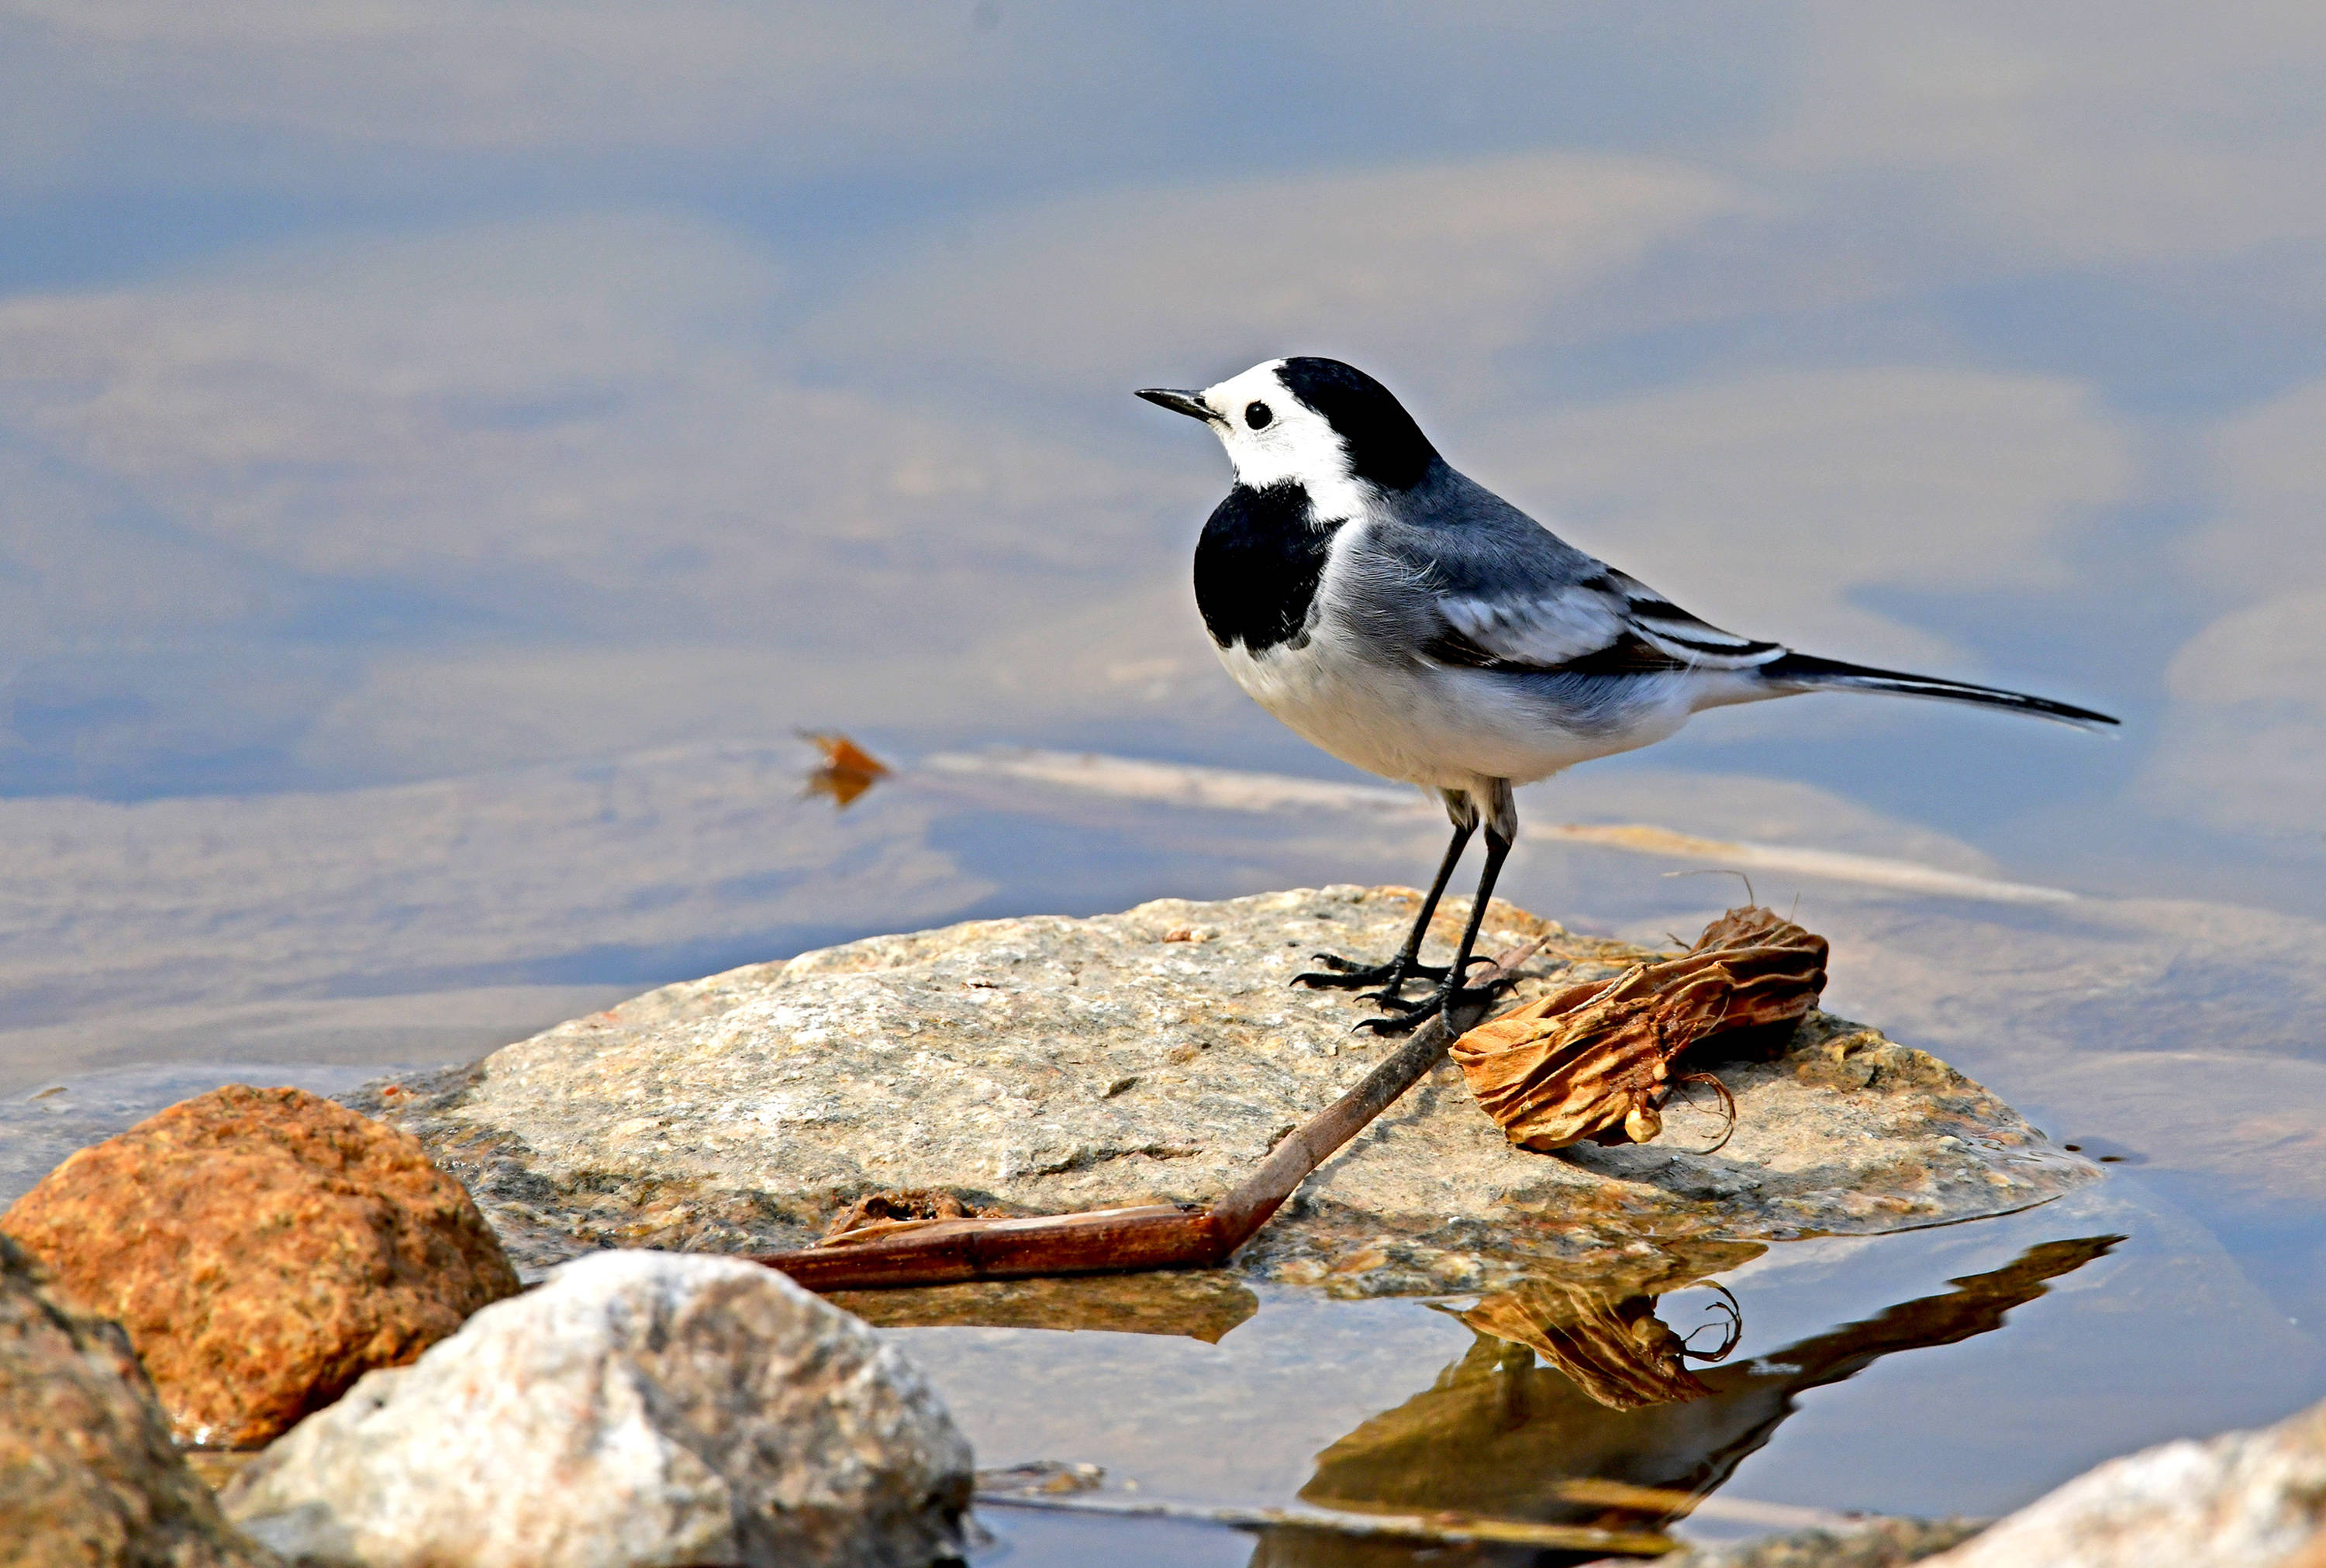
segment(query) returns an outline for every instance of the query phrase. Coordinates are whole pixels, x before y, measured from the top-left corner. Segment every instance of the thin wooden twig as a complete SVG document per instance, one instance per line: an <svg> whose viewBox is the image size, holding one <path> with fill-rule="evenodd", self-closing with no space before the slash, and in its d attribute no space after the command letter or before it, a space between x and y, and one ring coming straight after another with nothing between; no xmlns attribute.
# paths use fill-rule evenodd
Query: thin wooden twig
<svg viewBox="0 0 2326 1568"><path fill-rule="evenodd" d="M757 1255L753 1259L817 1292L971 1281L1219 1266L1256 1232L1311 1174L1442 1060L1454 1039L1485 1014L1486 1006L1457 1008L1450 1028L1444 1015L1433 1015L1412 1036L1330 1107L1280 1141L1248 1178L1210 1207L1154 1204L1054 1216L896 1220L871 1224L806 1249ZM1540 940L1500 955L1476 977L1475 985L1489 988L1509 979L1543 945Z"/></svg>

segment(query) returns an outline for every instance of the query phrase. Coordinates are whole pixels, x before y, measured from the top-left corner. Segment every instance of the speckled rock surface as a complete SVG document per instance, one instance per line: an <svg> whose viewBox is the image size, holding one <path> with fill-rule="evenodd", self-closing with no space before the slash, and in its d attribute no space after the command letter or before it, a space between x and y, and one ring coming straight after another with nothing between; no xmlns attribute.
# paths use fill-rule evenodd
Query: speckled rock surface
<svg viewBox="0 0 2326 1568"><path fill-rule="evenodd" d="M1392 1047L1349 1027L1372 1009L1350 995L1288 987L1315 951L1385 956L1416 907L1410 889L1339 886L1206 903L1163 900L1112 916L991 921L863 941L664 988L503 1049L471 1068L369 1086L350 1102L404 1125L468 1184L520 1264L536 1266L595 1245L761 1250L805 1244L839 1208L871 1189L950 1188L980 1203L1031 1212L1216 1196ZM1523 1271L1530 1257L1573 1258L1698 1234L1765 1240L1818 1232L1870 1233L2004 1212L2044 1201L2098 1174L1946 1064L1848 1022L1814 1013L1777 1059L1720 1064L1742 1111L1735 1137L1716 1155L1688 1154L1718 1136L1716 1118L1675 1108L1654 1145L1532 1154L1512 1147L1444 1065L1317 1173L1236 1262L1245 1271L1359 1294L1475 1289ZM1497 903L1481 945L1490 952L1548 934L1515 995L1618 970L1641 950L1565 933L1526 913Z"/></svg>
<svg viewBox="0 0 2326 1568"><path fill-rule="evenodd" d="M221 1494L226 1512L250 1534L302 1563L360 1564L364 1568L600 1568L720 1563L748 1568L916 1568L959 1557L972 1477L971 1449L916 1369L864 1324L766 1269L739 1260L628 1251L599 1254L559 1268L541 1288L485 1310L410 1368L377 1372L258 1456Z"/></svg>
<svg viewBox="0 0 2326 1568"><path fill-rule="evenodd" d="M2107 1462L2066 1483L1932 1563L1935 1568L2320 1568L2326 1563L2326 1402L2267 1428L2166 1443Z"/></svg>
<svg viewBox="0 0 2326 1568"><path fill-rule="evenodd" d="M181 1441L217 1446L256 1446L339 1396L368 1369L405 1363L455 1330L470 1312L518 1289L516 1273L461 1186L433 1166L412 1138L304 1090L231 1085L177 1104L116 1137L73 1154L0 1217L3 1229L51 1270L59 1299L121 1322L152 1378Z"/></svg>
<svg viewBox="0 0 2326 1568"><path fill-rule="evenodd" d="M226 1525L209 1491L172 1447L167 1422L122 1330L110 1322L73 1313L47 1297L40 1273L26 1254L0 1236L0 1560L17 1568L279 1568L276 1558Z"/></svg>

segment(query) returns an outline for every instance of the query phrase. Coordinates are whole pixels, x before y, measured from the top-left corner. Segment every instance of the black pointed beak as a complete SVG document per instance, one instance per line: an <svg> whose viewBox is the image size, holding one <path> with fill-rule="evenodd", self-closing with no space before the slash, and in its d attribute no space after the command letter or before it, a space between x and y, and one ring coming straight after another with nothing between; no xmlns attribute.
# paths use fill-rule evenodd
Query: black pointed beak
<svg viewBox="0 0 2326 1568"><path fill-rule="evenodd" d="M1139 389L1135 395L1160 406L1209 422L1217 421L1220 416L1204 402L1197 392L1157 388Z"/></svg>

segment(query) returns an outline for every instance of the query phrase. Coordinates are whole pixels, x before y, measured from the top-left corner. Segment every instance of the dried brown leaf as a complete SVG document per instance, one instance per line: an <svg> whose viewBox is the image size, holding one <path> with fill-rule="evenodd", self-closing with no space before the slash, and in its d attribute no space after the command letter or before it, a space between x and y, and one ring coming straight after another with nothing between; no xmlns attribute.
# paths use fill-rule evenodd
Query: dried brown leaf
<svg viewBox="0 0 2326 1568"><path fill-rule="evenodd" d="M825 795L842 810L889 773L888 766L861 748L844 734L801 731L801 737L817 747L823 756L824 763L807 775L807 793Z"/></svg>
<svg viewBox="0 0 2326 1568"><path fill-rule="evenodd" d="M1763 908L1733 909L1713 923L1688 952L1670 960L1634 966L1611 980L1588 982L1549 993L1464 1035L1450 1050L1475 1097L1515 1145L1541 1152L1565 1147L1588 1137L1605 1144L1647 1140L1661 1131L1661 1110L1671 1093L1674 1060L1691 1047L1716 1035L1795 1022L1806 1015L1823 988L1828 946L1823 939Z"/></svg>
<svg viewBox="0 0 2326 1568"><path fill-rule="evenodd" d="M831 1222L819 1242L827 1245L844 1238L883 1229L899 1223L980 1217L986 1211L965 1205L956 1194L944 1190L879 1191L862 1197Z"/></svg>

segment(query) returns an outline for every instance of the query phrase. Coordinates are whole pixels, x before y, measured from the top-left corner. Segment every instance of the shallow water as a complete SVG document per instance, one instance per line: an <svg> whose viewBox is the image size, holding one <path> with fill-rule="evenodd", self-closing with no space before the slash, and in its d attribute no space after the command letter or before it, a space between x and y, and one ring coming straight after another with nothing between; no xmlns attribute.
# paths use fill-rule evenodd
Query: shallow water
<svg viewBox="0 0 2326 1568"><path fill-rule="evenodd" d="M1647 1529L1718 1538L1850 1510L1995 1514L2107 1455L2153 1440L2274 1419L2325 1390L2324 1063L2303 1030L2326 971L2295 919L2185 902L2055 896L1988 875L1989 896L1940 898L1897 889L1904 868L1994 872L1970 850L1787 786L1638 774L1606 793L1704 835L1760 830L1754 891L1833 939L1831 1007L1938 1052L2107 1164L2101 1185L2017 1215L1897 1236L1739 1247L1651 1310L1702 1350L1720 1339L1714 1282L1733 1294L1743 1337L1726 1360L1694 1368L1713 1397L1617 1410L1551 1357L1465 1327L1471 1300L1356 1302L1218 1276L1019 1287L997 1302L971 1290L853 1299L929 1369L991 1468L1041 1460L1102 1467L1098 1500L1248 1507L1353 1505ZM731 865L733 919L807 930L843 887L872 911L884 867L899 898L953 899L922 918L1039 905L1038 879L1056 867L1075 908L1115 908L1153 892L1233 892L1333 877L1392 878L1427 857L1435 830L1425 807L1357 791L1337 797L1266 777L1148 770L1132 796L1103 768L1102 788L1028 783L1022 757L911 762L846 813L768 788L726 803L787 858L779 886ZM64 1151L214 1082L258 1079L336 1092L387 1066L444 1057L595 1006L628 987L484 987L378 999L251 997L251 976L219 969L212 1002L51 1024L15 1041L80 1040L147 1060L59 1070L57 1054L15 1054L0 1120L0 1196L20 1190ZM1506 891L1581 926L1642 937L1693 928L1730 895L1731 877L1668 877L1704 866L1543 834L1521 848ZM1263 1532L989 1508L980 1560L1071 1563L1100 1548L1126 1561L1397 1562L1411 1549L1288 1528ZM612 818L576 830L610 899L654 910L656 886L699 887L685 821ZM1805 844L1857 854L1853 881L1787 873L1782 850ZM656 775L717 777L716 757L683 756L633 764L636 799L661 799ZM524 941L535 913L516 898L461 942ZM1680 1494L1621 1508L1570 1489L1593 1480ZM394 872L407 906L446 898L436 872ZM335 927L329 945L376 956L392 938ZM400 833L395 801L347 817ZM236 825L213 817L211 855L234 855ZM683 974L723 961L709 946L669 961ZM328 853L369 865L374 850L343 835ZM260 1048L220 1062L222 1038Z"/></svg>
<svg viewBox="0 0 2326 1568"><path fill-rule="evenodd" d="M2008 1219L1868 1241L1803 1240L1716 1271L1744 1319L1717 1398L1614 1414L1534 1353L1482 1349L1452 1303L1358 1303L1211 1282L1179 1304L1210 1337L1115 1331L1121 1302L896 1331L939 1379L990 1466L1039 1459L1105 1467L1102 1497L1268 1507L1321 1498L1572 1517L1576 1480L1720 1481L1680 1534L1747 1532L1816 1509L2002 1510L2106 1452L2287 1413L2326 1388L2326 380L2321 22L2305 13L1787 7L1096 11L1004 3L791 17L686 2L644 12L542 3L494 8L36 8L0 19L0 75L20 123L0 191L0 1197L85 1142L221 1081L344 1089L386 1069L461 1060L655 984L860 935L972 917L1426 876L1444 830L1274 727L1216 670L1187 598L1186 554L1223 468L1202 433L1128 397L1293 351L1339 353L1388 380L1456 464L1712 621L1831 655L2021 686L2122 714L2108 738L1913 703L1823 697L1707 714L1670 743L1530 789L1504 895L1584 931L1689 932L1739 893L1725 866L1835 943L1828 1007L1946 1057L2108 1170L2095 1192ZM992 1509L982 1558L1013 1563L1407 1561L1318 1535ZM844 812L807 795L795 727L848 730L898 770ZM1966 1285L2108 1234L2126 1239L1965 1330ZM1064 767L991 747L1089 748L1165 767ZM1717 1297L1701 1285L1655 1308L1684 1333ZM1809 1344L1849 1375L1768 1371Z"/></svg>

